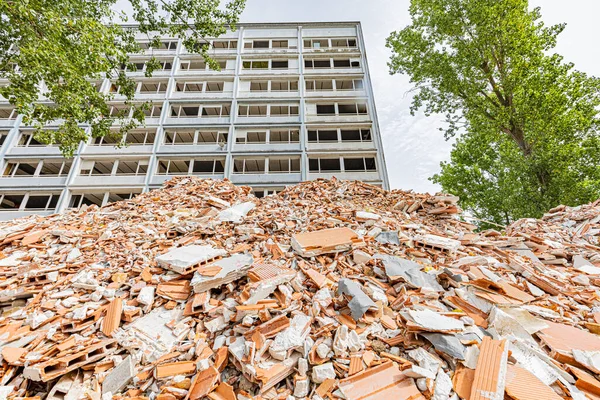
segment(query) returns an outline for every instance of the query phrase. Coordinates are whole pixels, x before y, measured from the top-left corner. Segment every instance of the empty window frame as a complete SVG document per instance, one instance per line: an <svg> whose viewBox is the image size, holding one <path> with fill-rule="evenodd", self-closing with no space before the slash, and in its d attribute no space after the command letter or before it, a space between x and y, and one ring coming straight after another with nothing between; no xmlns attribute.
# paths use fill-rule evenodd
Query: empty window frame
<svg viewBox="0 0 600 400"><path fill-rule="evenodd" d="M333 68L359 68L361 63L357 60L345 59L334 59L333 62Z"/></svg>
<svg viewBox="0 0 600 400"><path fill-rule="evenodd" d="M32 147L47 146L46 144L42 143L35 139L35 138L34 132L30 131L21 131L20 134L19 140L17 144L18 147Z"/></svg>
<svg viewBox="0 0 600 400"><path fill-rule="evenodd" d="M255 60L253 61L243 61L242 65L243 69L260 70L264 70L269 69L270 60Z"/></svg>
<svg viewBox="0 0 600 400"><path fill-rule="evenodd" d="M263 144L267 143L268 131L250 131L248 132L236 132L236 143L243 144Z"/></svg>
<svg viewBox="0 0 600 400"><path fill-rule="evenodd" d="M298 81L271 81L271 86L270 91L284 92L297 91L298 89Z"/></svg>
<svg viewBox="0 0 600 400"><path fill-rule="evenodd" d="M253 40L244 43L244 48L251 49L265 49L270 48L270 41L268 40Z"/></svg>
<svg viewBox="0 0 600 400"><path fill-rule="evenodd" d="M304 62L305 68L310 69L318 69L331 68L331 59L305 59Z"/></svg>
<svg viewBox="0 0 600 400"><path fill-rule="evenodd" d="M289 67L289 61L287 60L271 60L271 69L288 69Z"/></svg>
<svg viewBox="0 0 600 400"><path fill-rule="evenodd" d="M143 109L143 112L146 117L151 118L160 118L162 110L162 104L160 105L150 104L147 108Z"/></svg>
<svg viewBox="0 0 600 400"><path fill-rule="evenodd" d="M137 92L140 94L165 94L167 90L168 81L140 81L138 87Z"/></svg>
<svg viewBox="0 0 600 400"><path fill-rule="evenodd" d="M280 144L285 143L299 143L299 129L271 129L269 132L269 143L278 143Z"/></svg>
<svg viewBox="0 0 600 400"><path fill-rule="evenodd" d="M307 92L308 91L332 91L334 87L333 86L333 80L329 79L325 79L327 80L305 80L305 84Z"/></svg>
<svg viewBox="0 0 600 400"><path fill-rule="evenodd" d="M156 128L150 128L148 129L134 129L124 134L124 137L119 137L120 134L118 130L112 130L107 136L93 138L91 144L95 146L116 146L121 144L130 145L149 145L153 144L156 137Z"/></svg>
<svg viewBox="0 0 600 400"><path fill-rule="evenodd" d="M0 120L12 120L16 119L17 115L17 113L15 109L11 107L0 107Z"/></svg>
<svg viewBox="0 0 600 400"><path fill-rule="evenodd" d="M252 193L258 198L263 198L263 197L276 194L285 189L283 188L252 188Z"/></svg>
<svg viewBox="0 0 600 400"><path fill-rule="evenodd" d="M336 115L336 109L335 104L317 104L316 107L317 115Z"/></svg>
<svg viewBox="0 0 600 400"><path fill-rule="evenodd" d="M294 48L297 46L291 46L289 45L289 41L286 39L273 39L271 42L271 47L274 49L281 49Z"/></svg>
<svg viewBox="0 0 600 400"><path fill-rule="evenodd" d="M103 160L83 160L80 171L80 176L131 176L146 175L148 168L148 160L118 160L114 161L110 160L105 161Z"/></svg>
<svg viewBox="0 0 600 400"><path fill-rule="evenodd" d="M0 194L0 209L9 211L11 210L16 211L20 210L25 211L53 211L56 207L60 198L60 193L40 193L33 192L29 193L8 193Z"/></svg>
<svg viewBox="0 0 600 400"><path fill-rule="evenodd" d="M238 116L245 117L252 117L267 116L268 110L268 105L264 104L254 104L250 105L239 105L238 110Z"/></svg>
<svg viewBox="0 0 600 400"><path fill-rule="evenodd" d="M147 62L144 60L140 60L136 61L132 61L133 66L126 66L128 67L123 69L128 72L145 72L147 68ZM173 59L158 59L157 64L153 70L154 72L159 71L170 71L173 66Z"/></svg>
<svg viewBox="0 0 600 400"><path fill-rule="evenodd" d="M204 105L202 106L198 105L182 104L180 105L175 105L171 106L171 118L196 118L200 117L205 118L216 118L230 116L230 105Z"/></svg>
<svg viewBox="0 0 600 400"><path fill-rule="evenodd" d="M207 68L207 63L203 60L181 60L180 63L179 70L182 71L197 71L206 70Z"/></svg>
<svg viewBox="0 0 600 400"><path fill-rule="evenodd" d="M223 174L224 172L225 159L206 159L194 159L192 167L192 175L212 175Z"/></svg>
<svg viewBox="0 0 600 400"><path fill-rule="evenodd" d="M119 201L130 200L142 192L141 190L129 191L125 191L127 189L120 189L124 191L117 192L84 193L72 194L69 203L69 208L78 208L84 205L94 205L103 206L107 204Z"/></svg>
<svg viewBox="0 0 600 400"><path fill-rule="evenodd" d="M339 141L338 134L338 130L324 129L319 129L315 130L308 130L308 142L313 143L326 143L337 142Z"/></svg>
<svg viewBox="0 0 600 400"><path fill-rule="evenodd" d="M347 91L358 90L362 90L364 87L363 80L361 79L352 79L344 80L338 79L340 80L335 80L335 82L336 90Z"/></svg>
<svg viewBox="0 0 600 400"><path fill-rule="evenodd" d="M338 104L338 111L339 115L367 115L367 107L366 103L351 103L349 104Z"/></svg>
<svg viewBox="0 0 600 400"><path fill-rule="evenodd" d="M339 158L309 158L309 171L314 173L333 172L341 172L341 164Z"/></svg>
<svg viewBox="0 0 600 400"><path fill-rule="evenodd" d="M265 173L265 167L266 163L264 158L234 158L233 174L261 174Z"/></svg>
<svg viewBox="0 0 600 400"><path fill-rule="evenodd" d="M0 146L1 148L4 144L8 136L9 132L10 131L4 130L0 130Z"/></svg>
<svg viewBox="0 0 600 400"><path fill-rule="evenodd" d="M296 173L300 172L300 158L286 158L270 157L268 160L268 173Z"/></svg>
<svg viewBox="0 0 600 400"><path fill-rule="evenodd" d="M237 45L238 41L236 40L214 40L212 43L212 47L215 49L223 50L227 49L231 50L237 48Z"/></svg>
<svg viewBox="0 0 600 400"><path fill-rule="evenodd" d="M138 44L142 50L147 50L151 49L158 50L176 50L177 48L178 40L174 39L172 40L166 40L159 42L157 46L153 47L152 47L150 42L146 41L138 42Z"/></svg>
<svg viewBox="0 0 600 400"><path fill-rule="evenodd" d="M318 39L314 38L316 39L304 39L303 42L304 48L310 49L311 48L316 49L323 48L327 48L330 46L329 43L329 39Z"/></svg>
<svg viewBox="0 0 600 400"><path fill-rule="evenodd" d="M195 92L203 92L204 88L204 82L177 82L176 85L176 91L179 92L189 93L190 92L194 93Z"/></svg>
<svg viewBox="0 0 600 400"><path fill-rule="evenodd" d="M190 172L191 160L179 159L159 159L158 162L157 174L162 175L188 175Z"/></svg>
<svg viewBox="0 0 600 400"><path fill-rule="evenodd" d="M109 106L109 115L110 117L119 118L126 118L130 116L131 108L129 105L119 104L115 104L117 105L113 105Z"/></svg>
<svg viewBox="0 0 600 400"><path fill-rule="evenodd" d="M371 129L340 129L341 139L342 142L372 142Z"/></svg>
<svg viewBox="0 0 600 400"><path fill-rule="evenodd" d="M227 143L228 133L225 132L206 130L180 129L182 130L169 130L165 131L165 136L164 143L167 145L186 145L201 144L199 145L208 144L221 144L223 145Z"/></svg>
<svg viewBox="0 0 600 400"><path fill-rule="evenodd" d="M374 157L344 157L344 170L347 172L351 171L356 172L376 172L376 163Z"/></svg>
<svg viewBox="0 0 600 400"><path fill-rule="evenodd" d="M253 92L268 92L269 90L269 81L251 81L250 84L250 91Z"/></svg>
<svg viewBox="0 0 600 400"><path fill-rule="evenodd" d="M58 159L54 160L50 159L49 160L31 161L22 160L8 161L5 166L3 176L8 177L64 177L68 175L72 164L72 160L64 160Z"/></svg>
<svg viewBox="0 0 600 400"><path fill-rule="evenodd" d="M270 115L273 116L298 116L299 111L299 107L298 106L288 105L270 105Z"/></svg>
<svg viewBox="0 0 600 400"><path fill-rule="evenodd" d="M331 47L334 48L356 48L357 46L357 42L356 38L332 38L331 41Z"/></svg>

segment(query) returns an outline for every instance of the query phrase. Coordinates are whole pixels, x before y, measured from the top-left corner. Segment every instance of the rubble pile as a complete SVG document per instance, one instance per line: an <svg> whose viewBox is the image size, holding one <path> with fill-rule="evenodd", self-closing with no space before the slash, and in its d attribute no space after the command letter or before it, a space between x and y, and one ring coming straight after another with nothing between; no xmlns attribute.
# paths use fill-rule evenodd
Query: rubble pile
<svg viewBox="0 0 600 400"><path fill-rule="evenodd" d="M0 398L75 399L243 400L250 399L487 399L600 399L600 202L575 208L556 207L540 220L521 220L501 231L476 232L476 227L461 219L456 197L384 190L364 183L334 180L303 183L262 199L255 198L247 187L236 187L229 182L182 177L168 182L164 188L100 208L93 206L46 217L33 216L0 224Z"/></svg>

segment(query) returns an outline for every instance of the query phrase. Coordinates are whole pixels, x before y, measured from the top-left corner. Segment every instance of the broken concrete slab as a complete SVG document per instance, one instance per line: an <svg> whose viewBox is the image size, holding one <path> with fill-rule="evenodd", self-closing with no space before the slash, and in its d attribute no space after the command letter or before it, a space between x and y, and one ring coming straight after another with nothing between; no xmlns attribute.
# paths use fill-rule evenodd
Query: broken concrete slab
<svg viewBox="0 0 600 400"><path fill-rule="evenodd" d="M156 257L156 262L162 267L181 274L186 274L193 271L194 267L205 263L228 254L225 250L206 245L189 245L186 246L174 248L167 252Z"/></svg>
<svg viewBox="0 0 600 400"><path fill-rule="evenodd" d="M338 281L338 293L347 295L352 298L348 304L351 310L352 319L359 320L368 310L376 310L377 306L369 296L365 294L360 285L354 281L345 278Z"/></svg>
<svg viewBox="0 0 600 400"><path fill-rule="evenodd" d="M212 276L205 276L195 271L191 284L195 293L201 293L213 288L219 287L246 276L253 262L253 257L249 254L235 254L231 256L211 263L212 266L217 266L221 268L217 274Z"/></svg>
<svg viewBox="0 0 600 400"><path fill-rule="evenodd" d="M135 375L135 365L132 356L128 356L120 363L107 375L102 383L102 395L109 394L116 394L123 390L133 378Z"/></svg>

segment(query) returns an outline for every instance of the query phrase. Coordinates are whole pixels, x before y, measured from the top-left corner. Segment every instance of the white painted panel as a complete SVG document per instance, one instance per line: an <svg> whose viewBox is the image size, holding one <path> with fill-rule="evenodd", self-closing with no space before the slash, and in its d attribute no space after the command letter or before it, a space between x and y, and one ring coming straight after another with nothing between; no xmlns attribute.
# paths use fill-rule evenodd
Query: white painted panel
<svg viewBox="0 0 600 400"><path fill-rule="evenodd" d="M292 29L286 28L280 29L274 28L276 29L244 29L244 39L253 38L284 38L297 37L297 29Z"/></svg>
<svg viewBox="0 0 600 400"><path fill-rule="evenodd" d="M305 38L335 37L353 37L357 36L357 32L355 27L350 28L336 27L330 28L302 28L302 37Z"/></svg>

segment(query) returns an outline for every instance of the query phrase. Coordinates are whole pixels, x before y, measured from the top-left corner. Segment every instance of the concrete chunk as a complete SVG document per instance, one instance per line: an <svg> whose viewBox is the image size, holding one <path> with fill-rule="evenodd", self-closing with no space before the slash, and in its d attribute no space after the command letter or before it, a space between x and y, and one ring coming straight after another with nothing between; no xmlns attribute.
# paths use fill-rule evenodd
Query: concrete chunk
<svg viewBox="0 0 600 400"><path fill-rule="evenodd" d="M203 245L190 245L182 247L175 248L157 257L156 260L159 266L181 274L192 272L189 270L198 264L206 262L221 256L225 256L228 253L222 249L216 249L211 246Z"/></svg>
<svg viewBox="0 0 600 400"><path fill-rule="evenodd" d="M102 395L107 393L116 394L123 390L131 380L135 374L134 363L132 357L128 356L107 375L102 384Z"/></svg>

